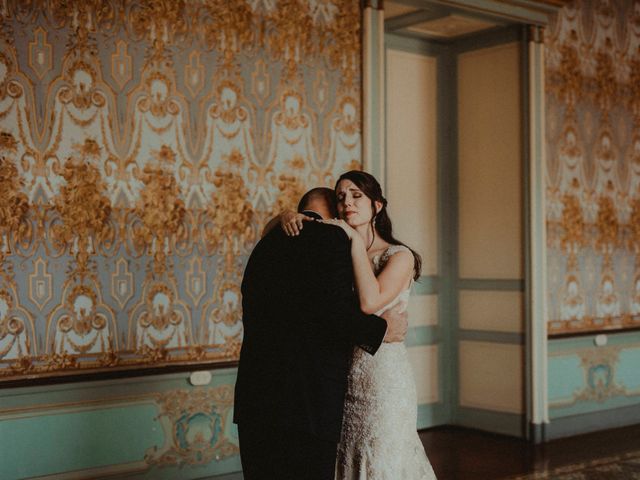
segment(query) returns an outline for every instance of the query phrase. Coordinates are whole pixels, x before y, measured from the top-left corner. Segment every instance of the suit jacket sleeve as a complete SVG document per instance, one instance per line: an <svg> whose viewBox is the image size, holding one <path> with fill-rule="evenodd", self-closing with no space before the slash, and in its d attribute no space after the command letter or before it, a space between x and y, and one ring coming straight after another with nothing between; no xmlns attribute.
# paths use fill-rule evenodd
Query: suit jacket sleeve
<svg viewBox="0 0 640 480"><path fill-rule="evenodd" d="M353 289L353 270L350 249L350 244L345 232L341 228L332 227L325 229L330 237L322 251L327 255L323 260L324 266L321 270L320 283L326 293L325 299L324 312L335 335L353 344L358 345L370 354L374 354L382 343L387 329L387 325L385 320L375 315L367 315L361 311L357 297Z"/></svg>

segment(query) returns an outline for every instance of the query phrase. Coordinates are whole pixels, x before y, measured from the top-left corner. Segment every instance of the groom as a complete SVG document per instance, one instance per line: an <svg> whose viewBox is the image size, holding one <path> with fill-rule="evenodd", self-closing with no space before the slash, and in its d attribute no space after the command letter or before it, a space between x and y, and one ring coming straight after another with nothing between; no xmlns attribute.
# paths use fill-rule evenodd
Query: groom
<svg viewBox="0 0 640 480"><path fill-rule="evenodd" d="M244 337L240 358L235 394L234 421L238 426L244 480L266 479L333 480L337 446L340 436L348 370L353 347L357 345L373 355L383 341L403 341L407 328L407 314L389 310L381 317L361 313L354 290L349 240L342 229L316 222L306 222L299 236L287 237L278 224L257 244L248 261L242 284ZM330 188L317 188L305 193L297 210L318 219L335 217L335 195Z"/></svg>

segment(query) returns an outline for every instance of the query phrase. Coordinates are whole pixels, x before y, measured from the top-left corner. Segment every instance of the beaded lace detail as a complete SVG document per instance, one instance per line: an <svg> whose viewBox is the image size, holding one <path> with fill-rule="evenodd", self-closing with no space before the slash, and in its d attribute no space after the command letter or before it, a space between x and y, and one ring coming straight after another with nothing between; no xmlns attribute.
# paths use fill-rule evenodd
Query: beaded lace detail
<svg viewBox="0 0 640 480"><path fill-rule="evenodd" d="M435 480L436 478L417 433L417 400L415 383L405 346L401 343L388 344L383 343L375 355L371 356L358 347L354 351L345 403L342 436L336 466L336 480ZM408 248L394 245L373 259L376 276L383 269L392 255ZM381 313L399 303L408 304L410 287L377 313Z"/></svg>

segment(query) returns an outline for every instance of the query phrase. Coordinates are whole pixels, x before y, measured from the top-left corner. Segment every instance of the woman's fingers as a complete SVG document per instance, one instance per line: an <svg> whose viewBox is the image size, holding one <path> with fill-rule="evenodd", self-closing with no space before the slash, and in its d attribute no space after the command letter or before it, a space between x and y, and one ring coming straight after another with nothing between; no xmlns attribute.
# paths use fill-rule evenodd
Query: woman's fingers
<svg viewBox="0 0 640 480"><path fill-rule="evenodd" d="M288 236L294 236L299 235L300 230L302 229L302 225L298 223L297 219L284 224L284 228L285 232Z"/></svg>
<svg viewBox="0 0 640 480"><path fill-rule="evenodd" d="M300 213L294 214L291 212L286 212L281 215L281 225L283 229L287 236L297 236L303 228L303 223L306 221L315 221L314 217L310 217Z"/></svg>

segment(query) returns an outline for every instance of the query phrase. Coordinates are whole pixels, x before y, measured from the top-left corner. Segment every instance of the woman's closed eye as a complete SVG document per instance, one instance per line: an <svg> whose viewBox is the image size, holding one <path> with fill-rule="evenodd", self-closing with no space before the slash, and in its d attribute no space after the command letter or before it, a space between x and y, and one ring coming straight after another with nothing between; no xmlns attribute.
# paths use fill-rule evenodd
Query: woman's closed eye
<svg viewBox="0 0 640 480"><path fill-rule="evenodd" d="M338 202L341 202L345 200L346 196L346 194L341 193L336 196ZM358 191L351 193L352 198L361 198L363 194L360 192L356 192Z"/></svg>

